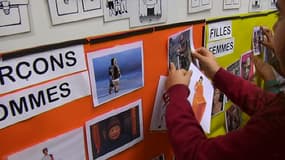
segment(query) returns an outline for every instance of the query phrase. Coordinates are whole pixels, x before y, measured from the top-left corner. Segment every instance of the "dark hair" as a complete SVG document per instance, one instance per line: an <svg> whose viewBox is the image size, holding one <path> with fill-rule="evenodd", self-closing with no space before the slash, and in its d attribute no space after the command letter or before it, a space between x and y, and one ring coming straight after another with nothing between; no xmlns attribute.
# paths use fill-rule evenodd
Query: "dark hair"
<svg viewBox="0 0 285 160"><path fill-rule="evenodd" d="M115 62L116 58L112 58L111 61L111 65L115 65Z"/></svg>

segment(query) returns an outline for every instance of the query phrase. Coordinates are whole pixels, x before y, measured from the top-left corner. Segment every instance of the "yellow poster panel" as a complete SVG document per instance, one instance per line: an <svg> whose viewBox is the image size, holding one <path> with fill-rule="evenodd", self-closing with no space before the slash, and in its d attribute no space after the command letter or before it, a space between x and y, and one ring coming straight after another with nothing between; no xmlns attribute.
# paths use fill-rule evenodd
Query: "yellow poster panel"
<svg viewBox="0 0 285 160"><path fill-rule="evenodd" d="M205 33L205 47L209 49L214 46L213 52L222 48L225 52L225 54L221 56L216 56L218 62L222 67L226 68L235 62L241 59L241 55L248 51L252 50L252 46L253 32L255 27L260 26L265 26L272 29L274 24L277 19L276 12L272 11L267 11L269 12L264 12L245 14L237 16L216 19L212 19L206 20ZM212 117L211 126L211 133L207 136L213 137L227 133L225 118L226 120L225 111L233 104L229 101L225 103L224 110L217 114ZM242 126L248 121L249 117L244 113L242 113L241 120ZM220 45L220 47L216 46Z"/></svg>

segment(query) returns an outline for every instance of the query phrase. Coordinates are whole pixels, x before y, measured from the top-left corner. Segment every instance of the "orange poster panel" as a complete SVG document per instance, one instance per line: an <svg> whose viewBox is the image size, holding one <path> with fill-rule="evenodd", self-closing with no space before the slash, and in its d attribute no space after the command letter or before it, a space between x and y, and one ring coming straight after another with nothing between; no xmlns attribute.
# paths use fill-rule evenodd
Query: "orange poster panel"
<svg viewBox="0 0 285 160"><path fill-rule="evenodd" d="M195 48L201 47L203 43L203 32L204 22L192 24L190 22L181 25L177 25L157 27L119 33L97 37L90 37L86 39L91 43L85 44L84 49L86 56L91 52L116 46L139 41L143 41L144 82L144 86L139 89L96 107L93 107L92 96L87 96L66 104L61 107L54 109L36 116L32 118L15 124L0 130L0 136L1 146L0 159L4 159L9 155L22 150L69 131L76 128L84 126L86 121L115 109L119 108L139 99L142 99L142 104L143 134L144 140L128 149L112 157L111 159L133 159L140 160L151 159L162 153L165 154L165 159L173 159L172 150L166 132L152 132L149 130L156 91L160 75L167 75L168 69L168 59L167 46L169 36L193 26L194 44ZM88 158L86 142L85 143L86 160Z"/></svg>

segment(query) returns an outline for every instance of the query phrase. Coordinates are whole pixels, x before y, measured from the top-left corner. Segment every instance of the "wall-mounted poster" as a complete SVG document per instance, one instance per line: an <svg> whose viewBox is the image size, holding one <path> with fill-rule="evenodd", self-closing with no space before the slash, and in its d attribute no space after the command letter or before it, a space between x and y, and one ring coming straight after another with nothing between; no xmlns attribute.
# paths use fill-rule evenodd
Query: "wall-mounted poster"
<svg viewBox="0 0 285 160"><path fill-rule="evenodd" d="M28 12L28 5L29 1L27 0L0 0L0 36L5 36L19 33L28 32L30 31L29 17Z"/></svg>
<svg viewBox="0 0 285 160"><path fill-rule="evenodd" d="M103 15L103 9L101 0L48 0L48 1L50 12L52 23L54 25L71 22L89 18L98 17Z"/></svg>
<svg viewBox="0 0 285 160"><path fill-rule="evenodd" d="M167 17L167 0L131 0L129 2L131 10L130 21L130 27L132 27L148 25L167 22L166 21Z"/></svg>
<svg viewBox="0 0 285 160"><path fill-rule="evenodd" d="M8 156L8 160L64 160L68 159L69 160L85 160L85 150L84 141L83 128L80 128L73 130L66 133L53 138L44 142L31 147L24 150Z"/></svg>
<svg viewBox="0 0 285 160"><path fill-rule="evenodd" d="M104 49L92 52L87 54L88 60L89 72L94 106L97 106L101 104L131 92L144 86L143 53L143 45L142 41L132 43L113 47L113 48Z"/></svg>
<svg viewBox="0 0 285 160"><path fill-rule="evenodd" d="M103 0L104 2L102 3L106 5L103 5L104 13L104 21L109 21L118 20L122 19L129 18L130 14L129 8L128 4L130 0Z"/></svg>
<svg viewBox="0 0 285 160"><path fill-rule="evenodd" d="M213 0L188 0L188 12L191 13L199 12L207 10L210 10L212 6L211 5L211 1Z"/></svg>
<svg viewBox="0 0 285 160"><path fill-rule="evenodd" d="M87 122L86 123L86 128L88 148L89 159L92 160L96 159L97 160L104 160L129 148L141 141L143 137L142 111L141 100L138 100L125 106L117 109L95 118Z"/></svg>

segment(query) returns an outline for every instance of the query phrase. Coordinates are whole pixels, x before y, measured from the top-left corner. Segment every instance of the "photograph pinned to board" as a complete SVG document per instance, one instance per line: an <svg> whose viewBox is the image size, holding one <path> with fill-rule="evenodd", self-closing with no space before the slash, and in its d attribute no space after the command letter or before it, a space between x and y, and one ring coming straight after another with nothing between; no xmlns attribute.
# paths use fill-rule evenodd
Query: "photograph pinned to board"
<svg viewBox="0 0 285 160"><path fill-rule="evenodd" d="M197 66L199 66L198 63L197 59L195 59L192 55L192 51L195 50L194 47L193 38L192 27L189 27L189 28L183 31L176 33L168 38L168 62L170 66L170 63L174 63L174 64L178 70L182 68L186 70L189 70L190 64L192 63Z"/></svg>
<svg viewBox="0 0 285 160"><path fill-rule="evenodd" d="M8 156L8 160L24 160L22 159L29 160L44 160L48 159L55 160L66 160L64 159L73 160L84 160L86 159L85 154L84 136L84 132L82 127L81 127L79 128L78 128L63 134L50 139L46 141L41 143Z"/></svg>
<svg viewBox="0 0 285 160"><path fill-rule="evenodd" d="M143 133L142 110L142 104L141 99L127 105L117 109L111 111L93 119L86 122L86 126L87 142L89 159L91 160L95 159L100 160L104 160L109 158L129 148L143 140Z"/></svg>
<svg viewBox="0 0 285 160"><path fill-rule="evenodd" d="M128 18L129 18L130 14L129 8L128 4L130 0L103 0L104 19L105 22L117 20Z"/></svg>
<svg viewBox="0 0 285 160"><path fill-rule="evenodd" d="M215 87L214 88L213 102L212 109L212 116L214 116L218 114L219 113L223 112L225 107L225 95L222 91Z"/></svg>
<svg viewBox="0 0 285 160"><path fill-rule="evenodd" d="M91 88L93 100L94 107L107 102L138 89L144 86L143 46L143 41L139 41L128 44L120 45L110 48L100 50L88 53L87 56L89 72L91 84Z"/></svg>
<svg viewBox="0 0 285 160"><path fill-rule="evenodd" d="M52 25L56 25L66 23L77 21L90 18L98 17L103 15L103 9L101 0L48 0L50 15L51 15Z"/></svg>
<svg viewBox="0 0 285 160"><path fill-rule="evenodd" d="M211 116L212 112L212 107L214 91L214 88L211 81L192 63L191 62L190 69L191 71L192 69L192 73L191 80L189 86L191 93L188 99L192 106L192 109L198 122L199 122L201 126L206 133L210 133Z"/></svg>
<svg viewBox="0 0 285 160"><path fill-rule="evenodd" d="M241 65L240 63L241 59L239 59L237 60L231 64L227 67L226 66L226 70L235 75L241 77ZM224 103L227 103L229 100L225 94L224 97Z"/></svg>
<svg viewBox="0 0 285 160"><path fill-rule="evenodd" d="M155 101L153 108L152 117L150 126L150 130L153 131L163 131L167 130L165 118L166 104L165 104L163 96L165 92L164 86L167 78L166 76L160 76L159 82L157 88L156 94Z"/></svg>
<svg viewBox="0 0 285 160"><path fill-rule="evenodd" d="M129 2L130 6L129 4L131 14L130 17L130 27L136 27L148 25L163 23L165 23L167 19L167 0L130 0Z"/></svg>
<svg viewBox="0 0 285 160"><path fill-rule="evenodd" d="M253 55L253 51L251 50L241 55L241 62L240 66L241 70L241 77L246 80L251 81L253 81L255 72L254 70L255 70L254 64L252 59Z"/></svg>
<svg viewBox="0 0 285 160"><path fill-rule="evenodd" d="M211 3L212 3L211 1L213 0L188 0L188 13L202 12L203 11L210 10L212 6Z"/></svg>
<svg viewBox="0 0 285 160"><path fill-rule="evenodd" d="M240 0L224 0L224 4L223 8L226 10L231 9L239 9L240 7Z"/></svg>
<svg viewBox="0 0 285 160"><path fill-rule="evenodd" d="M242 121L242 114L241 109L237 106L238 105L232 104L229 109L228 108L225 114L225 121L226 131L227 133L238 129L239 128L240 128Z"/></svg>
<svg viewBox="0 0 285 160"><path fill-rule="evenodd" d="M30 26L28 9L29 1L27 0L16 0L18 1L12 0L0 0L0 36L6 36L20 33L29 32L30 32Z"/></svg>
<svg viewBox="0 0 285 160"><path fill-rule="evenodd" d="M237 76L241 76L241 70L240 59L237 60L228 66L227 65L226 70Z"/></svg>

